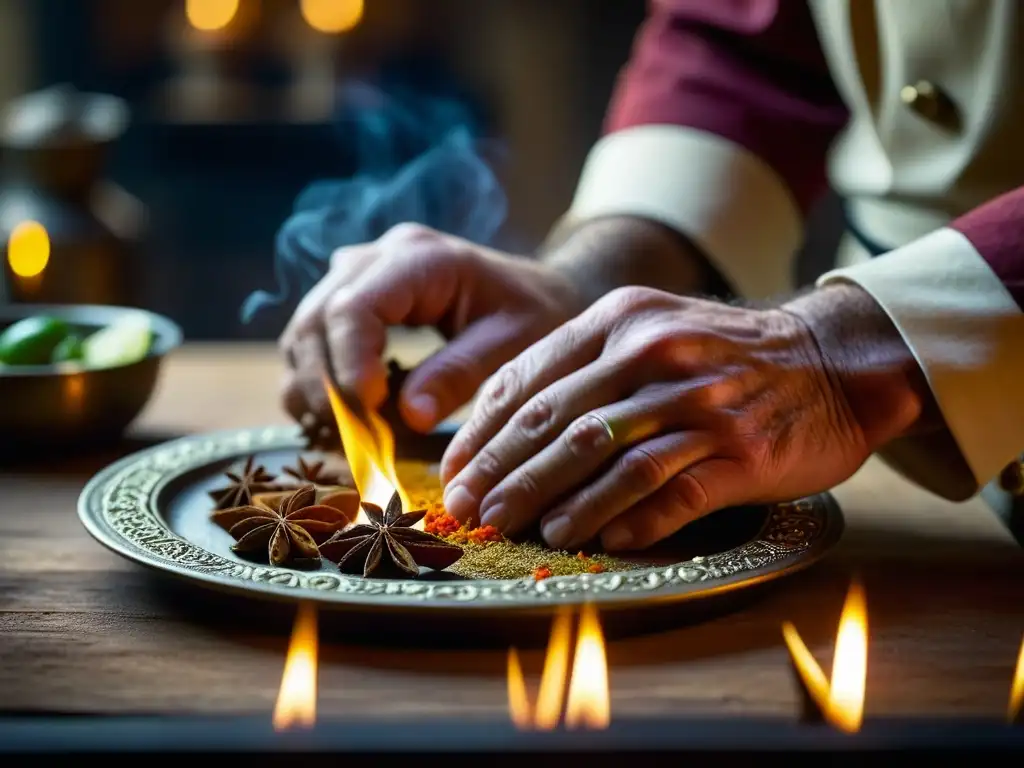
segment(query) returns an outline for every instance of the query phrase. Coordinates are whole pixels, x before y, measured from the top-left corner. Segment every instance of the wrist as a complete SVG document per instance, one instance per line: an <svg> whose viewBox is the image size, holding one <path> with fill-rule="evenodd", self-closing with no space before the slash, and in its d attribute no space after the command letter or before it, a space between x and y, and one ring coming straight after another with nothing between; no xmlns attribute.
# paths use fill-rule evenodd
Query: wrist
<svg viewBox="0 0 1024 768"><path fill-rule="evenodd" d="M729 287L700 251L686 237L672 229L654 221L634 216L616 216L588 220L562 234L556 234L541 250L540 259L545 265L567 277L583 293L587 305L616 288L632 285L652 287L682 295L699 294L724 297L731 294Z"/></svg>
<svg viewBox="0 0 1024 768"><path fill-rule="evenodd" d="M871 450L875 450L895 438L936 428L941 422L926 379L912 352L885 311L867 291L852 283L841 283L824 287L794 299L782 306L782 310L801 319L809 329L830 375L840 388Z"/></svg>

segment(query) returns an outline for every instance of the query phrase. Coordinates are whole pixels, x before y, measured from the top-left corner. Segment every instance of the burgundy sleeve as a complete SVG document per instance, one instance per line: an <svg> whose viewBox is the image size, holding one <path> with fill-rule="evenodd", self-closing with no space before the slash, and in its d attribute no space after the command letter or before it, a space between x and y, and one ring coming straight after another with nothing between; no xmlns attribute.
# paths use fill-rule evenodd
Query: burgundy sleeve
<svg viewBox="0 0 1024 768"><path fill-rule="evenodd" d="M707 131L733 141L763 159L786 181L804 212L826 188L825 164L828 147L849 116L832 80L805 0L650 0L650 13L637 38L632 58L620 77L605 125L608 132L649 124L673 124Z"/></svg>
<svg viewBox="0 0 1024 768"><path fill-rule="evenodd" d="M950 227L958 231L967 238L1007 289L1018 306L1024 311L1024 187L1020 187L976 208L953 222Z"/></svg>

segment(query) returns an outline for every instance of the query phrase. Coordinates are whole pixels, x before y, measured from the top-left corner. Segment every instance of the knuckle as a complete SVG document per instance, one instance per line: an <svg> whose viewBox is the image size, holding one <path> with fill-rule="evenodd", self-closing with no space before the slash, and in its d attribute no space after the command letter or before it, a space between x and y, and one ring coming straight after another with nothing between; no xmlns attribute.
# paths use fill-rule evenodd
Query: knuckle
<svg viewBox="0 0 1024 768"><path fill-rule="evenodd" d="M744 435L736 439L740 461L749 469L755 469L768 465L777 449L777 440L775 436L767 434L760 430L753 431L744 429Z"/></svg>
<svg viewBox="0 0 1024 768"><path fill-rule="evenodd" d="M350 246L343 246L335 249L331 254L329 261L330 269L333 270L341 267L347 264L353 254L353 248Z"/></svg>
<svg viewBox="0 0 1024 768"><path fill-rule="evenodd" d="M537 479L533 473L524 469L520 469L509 478L509 490L511 494L521 497L525 497L532 498L540 495L540 485Z"/></svg>
<svg viewBox="0 0 1024 768"><path fill-rule="evenodd" d="M382 241L404 244L417 243L431 240L439 236L438 232L424 225L414 222L403 222L393 226L381 237Z"/></svg>
<svg viewBox="0 0 1024 768"><path fill-rule="evenodd" d="M500 460L491 449L485 447L479 451L474 458L474 469L476 474L487 481L495 481L501 478L502 464Z"/></svg>
<svg viewBox="0 0 1024 768"><path fill-rule="evenodd" d="M335 318L349 314L352 310L357 296L350 290L343 288L339 288L327 299L324 311L324 314L329 318Z"/></svg>
<svg viewBox="0 0 1024 768"><path fill-rule="evenodd" d="M514 364L509 363L502 366L486 384L481 395L480 401L485 413L491 413L502 409L509 403L514 401L517 396L520 386L520 375Z"/></svg>
<svg viewBox="0 0 1024 768"><path fill-rule="evenodd" d="M555 420L555 410L549 398L543 395L537 395L530 399L517 413L514 418L514 424L524 433L529 436L534 436L547 430Z"/></svg>
<svg viewBox="0 0 1024 768"><path fill-rule="evenodd" d="M668 479L668 474L663 463L647 449L639 447L630 450L624 454L620 460L619 473L627 487L640 492L659 487Z"/></svg>
<svg viewBox="0 0 1024 768"><path fill-rule="evenodd" d="M588 456L611 444L611 439L603 424L595 414L588 414L576 419L565 432L563 438L570 453L578 457Z"/></svg>
<svg viewBox="0 0 1024 768"><path fill-rule="evenodd" d="M678 334L668 328L649 327L643 329L639 332L631 333L625 343L627 350L636 358L662 357L667 355L677 342Z"/></svg>
<svg viewBox="0 0 1024 768"><path fill-rule="evenodd" d="M719 379L696 387L686 395L687 405L702 413L723 408L731 402L733 388L727 379Z"/></svg>
<svg viewBox="0 0 1024 768"><path fill-rule="evenodd" d="M614 290L608 293L600 302L610 312L615 315L633 312L647 307L659 299L662 294L654 289L637 286L626 286Z"/></svg>
<svg viewBox="0 0 1024 768"><path fill-rule="evenodd" d="M703 486L692 474L684 471L674 477L668 485L667 504L669 510L684 514L688 517L701 515L708 511L708 496Z"/></svg>

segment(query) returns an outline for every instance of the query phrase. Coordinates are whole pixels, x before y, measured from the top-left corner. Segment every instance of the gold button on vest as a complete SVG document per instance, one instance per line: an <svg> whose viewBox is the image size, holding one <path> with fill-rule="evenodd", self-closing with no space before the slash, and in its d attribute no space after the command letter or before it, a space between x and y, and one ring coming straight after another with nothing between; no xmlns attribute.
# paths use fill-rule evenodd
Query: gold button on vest
<svg viewBox="0 0 1024 768"><path fill-rule="evenodd" d="M952 100L935 84L926 80L921 80L913 84L904 86L900 91L901 100L917 114L930 121L947 125L956 122L957 112Z"/></svg>

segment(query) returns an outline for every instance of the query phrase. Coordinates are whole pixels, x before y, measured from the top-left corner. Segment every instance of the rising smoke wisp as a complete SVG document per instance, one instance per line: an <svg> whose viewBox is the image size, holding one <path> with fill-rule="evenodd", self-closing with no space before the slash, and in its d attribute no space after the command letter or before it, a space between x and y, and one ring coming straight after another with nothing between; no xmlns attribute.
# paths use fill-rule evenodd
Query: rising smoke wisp
<svg viewBox="0 0 1024 768"><path fill-rule="evenodd" d="M346 142L355 142L356 169L349 178L315 181L298 196L292 214L277 233L274 257L276 291L254 291L241 306L242 321L247 324L261 310L302 296L326 273L331 255L339 247L372 241L396 224L413 221L482 244L492 244L506 219L507 199L493 170L482 155L483 146L467 108L456 100L410 94L388 93L364 84L349 85L339 94L338 123Z"/></svg>

